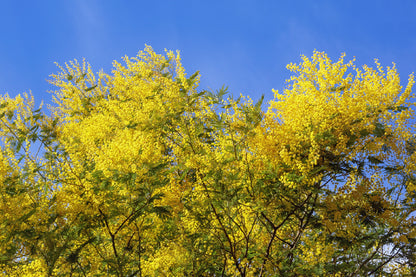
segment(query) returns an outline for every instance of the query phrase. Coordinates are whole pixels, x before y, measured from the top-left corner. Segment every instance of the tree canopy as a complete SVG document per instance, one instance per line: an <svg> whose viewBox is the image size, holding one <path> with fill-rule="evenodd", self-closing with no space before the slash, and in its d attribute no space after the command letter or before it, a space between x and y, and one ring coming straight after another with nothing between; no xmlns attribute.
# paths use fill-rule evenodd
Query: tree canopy
<svg viewBox="0 0 416 277"><path fill-rule="evenodd" d="M403 89L395 66L384 68L376 61L375 68L354 66L354 61L344 62L344 54L334 63L324 52L315 52L311 58L303 56L300 64L289 64L288 69L293 73L283 92L274 91L274 98L264 110L262 99L256 102L246 96L232 97L224 87L215 92L198 89L199 72L186 76L179 54L169 51L161 55L147 47L138 56L114 63L112 73L94 73L88 63L75 60L60 67L60 72L51 76L51 83L57 88L53 95L54 105L47 108L35 106L33 96L26 94L12 98L7 95L0 96L0 225L0 274L7 276L403 276L415 274L416 143L413 95L411 89L415 79L410 75L407 86Z"/></svg>

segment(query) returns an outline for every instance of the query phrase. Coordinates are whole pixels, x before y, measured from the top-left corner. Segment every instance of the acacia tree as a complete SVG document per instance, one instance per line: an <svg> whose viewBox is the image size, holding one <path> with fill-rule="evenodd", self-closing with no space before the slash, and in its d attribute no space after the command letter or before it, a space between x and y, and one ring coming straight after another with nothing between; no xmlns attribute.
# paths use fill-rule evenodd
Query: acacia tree
<svg viewBox="0 0 416 277"><path fill-rule="evenodd" d="M1 272L8 276L316 276L411 275L414 262L415 218L415 143L413 129L412 74L404 91L401 86L395 67L384 69L376 62L377 69L355 67L352 61L345 64L343 55L335 64L323 53L315 52L312 58L302 57L302 63L287 66L294 73L283 93L276 92L266 112L261 109L262 99L255 104L249 97L229 98L224 87L216 93L198 91L199 73L186 77L178 53L169 52L160 56L148 47L135 58L124 58L124 64L115 62L112 74L94 74L88 64L75 61L67 64L51 79L57 90L53 95L55 104L48 113L35 108L31 96L11 98L6 95L0 99L1 133L0 191L2 199L0 209Z"/></svg>

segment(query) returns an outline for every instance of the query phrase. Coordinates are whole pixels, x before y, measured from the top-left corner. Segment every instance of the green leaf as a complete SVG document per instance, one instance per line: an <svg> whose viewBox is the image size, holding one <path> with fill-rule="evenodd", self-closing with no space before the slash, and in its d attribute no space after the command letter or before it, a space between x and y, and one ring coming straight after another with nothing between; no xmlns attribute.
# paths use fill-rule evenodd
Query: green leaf
<svg viewBox="0 0 416 277"><path fill-rule="evenodd" d="M319 174L327 169L327 167L325 166L316 166L310 173L312 176L315 175Z"/></svg>
<svg viewBox="0 0 416 277"><path fill-rule="evenodd" d="M414 137L410 139L405 142L405 148L408 155L412 155L416 150L416 137L415 139Z"/></svg>
<svg viewBox="0 0 416 277"><path fill-rule="evenodd" d="M385 126L381 123L377 122L375 125L375 130L374 128L373 134L377 137L382 137L385 133Z"/></svg>
<svg viewBox="0 0 416 277"><path fill-rule="evenodd" d="M200 92L194 95L197 97L203 96L206 92L207 91L202 91Z"/></svg>
<svg viewBox="0 0 416 277"><path fill-rule="evenodd" d="M134 211L134 214L129 218L128 223L129 224L130 224L142 215L143 213L141 209Z"/></svg>
<svg viewBox="0 0 416 277"><path fill-rule="evenodd" d="M330 92L338 92L343 91L349 88L350 87L349 83L348 85L338 86L339 87L335 86L330 89Z"/></svg>
<svg viewBox="0 0 416 277"><path fill-rule="evenodd" d="M360 137L365 137L371 133L366 129L363 129L359 131L360 135Z"/></svg>
<svg viewBox="0 0 416 277"><path fill-rule="evenodd" d="M159 217L164 218L168 217L170 215L170 211L169 211L168 207L160 206L154 206L152 210L155 214L156 213Z"/></svg>
<svg viewBox="0 0 416 277"><path fill-rule="evenodd" d="M155 166L151 166L149 169L149 173L154 174L159 172L160 171L168 165L168 163L161 163Z"/></svg>
<svg viewBox="0 0 416 277"><path fill-rule="evenodd" d="M316 137L317 142L322 144L326 146L331 146L336 145L337 141L336 137L333 135L332 130L325 130L324 132L320 133L317 134ZM354 140L356 139L355 137ZM350 137L351 139L351 136Z"/></svg>
<svg viewBox="0 0 416 277"><path fill-rule="evenodd" d="M368 156L367 158L370 163L377 165L383 163L383 161L373 156Z"/></svg>
<svg viewBox="0 0 416 277"><path fill-rule="evenodd" d="M189 81L190 79L193 83L193 81L199 74L199 71L197 71L191 75L188 79Z"/></svg>
<svg viewBox="0 0 416 277"><path fill-rule="evenodd" d="M79 78L79 80L84 79L87 74L88 73L83 73Z"/></svg>
<svg viewBox="0 0 416 277"><path fill-rule="evenodd" d="M260 109L264 99L264 94L262 94L260 99L256 102L255 106L256 110L259 110Z"/></svg>
<svg viewBox="0 0 416 277"><path fill-rule="evenodd" d="M216 96L217 96L219 100L222 100L222 97L226 94L228 93L228 85L226 88L223 84L220 90L217 90L217 92Z"/></svg>
<svg viewBox="0 0 416 277"><path fill-rule="evenodd" d="M13 118L14 115L14 112L12 111L8 111L7 110L6 115L9 121L10 120Z"/></svg>
<svg viewBox="0 0 416 277"><path fill-rule="evenodd" d="M341 113L337 112L333 114L332 114L329 119L330 119L330 120L335 118L341 115Z"/></svg>
<svg viewBox="0 0 416 277"><path fill-rule="evenodd" d="M289 173L287 176L287 178L288 180L296 183L300 183L304 178L304 176L297 175L296 173Z"/></svg>
<svg viewBox="0 0 416 277"><path fill-rule="evenodd" d="M85 92L88 92L92 90L98 86L96 85L90 87L86 89L85 88Z"/></svg>
<svg viewBox="0 0 416 277"><path fill-rule="evenodd" d="M134 129L137 125L138 127L138 123L134 123L130 122L127 126L126 124L126 128L130 129Z"/></svg>
<svg viewBox="0 0 416 277"><path fill-rule="evenodd" d="M405 106L401 106L403 105L399 106L392 106L388 107L388 111L389 110L396 112L402 112L400 111L408 110L409 108Z"/></svg>
<svg viewBox="0 0 416 277"><path fill-rule="evenodd" d="M350 135L349 138L348 142L347 142L346 146L349 147L353 146L356 141L358 138L358 137L354 135Z"/></svg>
<svg viewBox="0 0 416 277"><path fill-rule="evenodd" d="M155 200L159 200L165 195L162 193L158 193L154 195L148 199L148 202L151 203L155 201Z"/></svg>
<svg viewBox="0 0 416 277"><path fill-rule="evenodd" d="M257 256L259 256L259 253L255 252L252 252L250 251L247 256L247 259L250 260L251 260Z"/></svg>
<svg viewBox="0 0 416 277"><path fill-rule="evenodd" d="M18 221L25 221L31 217L32 215L36 213L36 209L33 209L27 213L19 218Z"/></svg>
<svg viewBox="0 0 416 277"><path fill-rule="evenodd" d="M354 120L350 123L352 124L356 124L362 122L363 119L361 118L359 118Z"/></svg>

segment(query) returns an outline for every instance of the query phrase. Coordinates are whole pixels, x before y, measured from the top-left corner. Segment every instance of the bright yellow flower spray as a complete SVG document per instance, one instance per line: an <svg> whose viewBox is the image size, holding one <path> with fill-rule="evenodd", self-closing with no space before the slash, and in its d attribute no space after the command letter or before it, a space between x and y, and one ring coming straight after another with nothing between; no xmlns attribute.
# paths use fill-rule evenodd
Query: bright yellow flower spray
<svg viewBox="0 0 416 277"><path fill-rule="evenodd" d="M263 112L262 101L254 102L248 97L231 97L224 87L216 93L198 90L199 73L188 76L182 66L179 53L168 51L163 55L157 54L148 45L136 58L125 57L122 63L114 62L112 73L94 73L86 62L69 62L60 68L60 73L53 75L51 82L58 89L53 93L54 104L49 114L35 108L32 96L0 97L0 132L1 136L0 169L0 274L7 276L308 276L386 275L401 276L414 274L415 258L413 254L416 234L414 230L416 145L414 131L413 74L409 79L407 87L403 90L395 66L384 68L376 61L376 69L366 66L357 69L353 61L344 63L345 54L334 64L325 53L315 51L311 58L302 56L302 63L287 65L293 73L284 92L274 91L275 97Z"/></svg>

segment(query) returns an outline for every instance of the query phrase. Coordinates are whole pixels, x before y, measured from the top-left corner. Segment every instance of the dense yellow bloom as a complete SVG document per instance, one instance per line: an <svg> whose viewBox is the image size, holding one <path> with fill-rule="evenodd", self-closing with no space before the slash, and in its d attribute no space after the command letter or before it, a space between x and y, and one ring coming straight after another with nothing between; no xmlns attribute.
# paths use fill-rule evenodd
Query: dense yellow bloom
<svg viewBox="0 0 416 277"><path fill-rule="evenodd" d="M186 75L179 54L168 51L164 55L156 54L149 45L134 58L125 57L122 63L114 61L112 73L94 73L86 62L70 62L61 67L61 72L52 76L51 83L57 87L50 115L35 109L33 98L26 94L13 99L5 95L0 98L1 147L0 156L0 274L7 276L308 276L332 276L380 274L412 274L411 267L399 265L400 258L412 263L412 242L416 239L414 210L416 149L412 95L413 75L409 78L407 87L403 90L395 66L384 68L376 61L375 69L368 66L357 68L352 61L344 63L345 54L334 64L325 53L315 52L311 58L302 57L302 63L287 65L293 75L282 93L276 92L265 113L261 108L261 100L255 104L249 97L224 98L225 90L221 89L217 94L198 90L199 74Z"/></svg>

